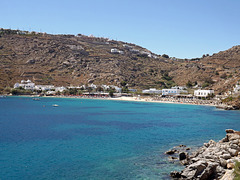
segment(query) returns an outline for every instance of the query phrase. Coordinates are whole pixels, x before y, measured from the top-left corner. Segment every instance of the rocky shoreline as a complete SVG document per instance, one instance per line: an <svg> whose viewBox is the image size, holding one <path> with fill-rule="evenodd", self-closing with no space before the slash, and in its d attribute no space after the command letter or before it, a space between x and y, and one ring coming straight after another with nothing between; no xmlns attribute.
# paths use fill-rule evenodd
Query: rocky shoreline
<svg viewBox="0 0 240 180"><path fill-rule="evenodd" d="M240 162L240 131L235 131L231 129L226 129L226 135L223 139L218 142L211 140L195 151L191 153L187 152L191 149L183 145L178 146L164 153L169 156L169 161L180 161L181 164L186 167L180 172L174 171L169 174L174 179L178 179L205 180L209 179L214 180L234 180L234 167L236 162Z"/></svg>

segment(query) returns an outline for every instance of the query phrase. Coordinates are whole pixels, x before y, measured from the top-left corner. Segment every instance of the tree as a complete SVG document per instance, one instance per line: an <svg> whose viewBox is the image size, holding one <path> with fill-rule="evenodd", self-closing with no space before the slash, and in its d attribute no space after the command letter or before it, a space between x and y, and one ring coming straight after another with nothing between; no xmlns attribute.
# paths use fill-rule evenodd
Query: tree
<svg viewBox="0 0 240 180"><path fill-rule="evenodd" d="M187 87L190 88L193 86L192 82L189 80L186 84Z"/></svg>
<svg viewBox="0 0 240 180"><path fill-rule="evenodd" d="M166 58L170 58L169 57L167 54L163 54L162 57Z"/></svg>
<svg viewBox="0 0 240 180"><path fill-rule="evenodd" d="M123 93L128 93L129 91L127 87L123 87L122 90Z"/></svg>
<svg viewBox="0 0 240 180"><path fill-rule="evenodd" d="M171 78L168 74L168 72L165 72L163 75L162 79L164 79L168 81L172 80L172 76Z"/></svg>
<svg viewBox="0 0 240 180"><path fill-rule="evenodd" d="M220 78L224 79L228 78L227 77L226 73L225 73L221 75Z"/></svg>
<svg viewBox="0 0 240 180"><path fill-rule="evenodd" d="M111 89L110 88L109 95L111 97L115 96L114 95L114 91Z"/></svg>
<svg viewBox="0 0 240 180"><path fill-rule="evenodd" d="M87 90L89 93L93 91L93 90L91 87L87 87Z"/></svg>
<svg viewBox="0 0 240 180"><path fill-rule="evenodd" d="M75 88L70 88L69 90L69 94L72 95L76 95L77 93L77 89Z"/></svg>
<svg viewBox="0 0 240 180"><path fill-rule="evenodd" d="M127 85L126 81L121 81L120 85L121 83L121 87L122 85L123 87Z"/></svg>

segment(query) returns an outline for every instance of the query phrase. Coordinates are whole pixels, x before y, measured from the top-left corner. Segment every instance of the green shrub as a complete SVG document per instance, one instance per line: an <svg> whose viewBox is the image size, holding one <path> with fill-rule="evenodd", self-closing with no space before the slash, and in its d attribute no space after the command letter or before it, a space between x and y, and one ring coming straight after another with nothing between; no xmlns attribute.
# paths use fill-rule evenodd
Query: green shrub
<svg viewBox="0 0 240 180"><path fill-rule="evenodd" d="M202 88L208 87L209 85L209 83L208 82L204 82L202 86Z"/></svg>
<svg viewBox="0 0 240 180"><path fill-rule="evenodd" d="M109 96L112 97L114 96L114 91L111 89L109 92Z"/></svg>
<svg viewBox="0 0 240 180"><path fill-rule="evenodd" d="M240 162L236 161L234 167L234 176L235 174L234 180L240 180Z"/></svg>
<svg viewBox="0 0 240 180"><path fill-rule="evenodd" d="M193 86L193 83L189 80L186 84L187 87L190 88Z"/></svg>
<svg viewBox="0 0 240 180"><path fill-rule="evenodd" d="M167 54L163 54L162 57L166 58L170 58L169 57Z"/></svg>
<svg viewBox="0 0 240 180"><path fill-rule="evenodd" d="M221 75L220 78L224 79L228 78L227 77L226 73L225 73Z"/></svg>
<svg viewBox="0 0 240 180"><path fill-rule="evenodd" d="M224 102L228 102L233 100L233 97L229 96L231 97L228 97L222 100Z"/></svg>
<svg viewBox="0 0 240 180"><path fill-rule="evenodd" d="M172 80L172 77L169 76L167 72L163 74L162 79L169 81Z"/></svg>
<svg viewBox="0 0 240 180"><path fill-rule="evenodd" d="M123 87L127 85L127 82L125 81L121 81L120 85L121 83L121 87L122 85Z"/></svg>
<svg viewBox="0 0 240 180"><path fill-rule="evenodd" d="M123 93L128 93L129 92L128 87L123 87L122 90Z"/></svg>

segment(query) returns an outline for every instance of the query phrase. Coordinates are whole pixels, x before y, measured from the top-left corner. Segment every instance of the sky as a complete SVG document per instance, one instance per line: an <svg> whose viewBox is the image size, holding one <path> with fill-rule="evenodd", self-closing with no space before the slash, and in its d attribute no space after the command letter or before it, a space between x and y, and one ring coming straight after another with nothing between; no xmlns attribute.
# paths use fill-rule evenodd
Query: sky
<svg viewBox="0 0 240 180"><path fill-rule="evenodd" d="M240 44L240 0L37 0L10 0L6 1L2 0L0 8L1 15L0 18L0 27L5 28L18 29L31 31L44 32L52 34L75 34L93 35L97 37L104 37L112 39L136 44L148 49L154 53L162 55L167 53L170 57L185 58L193 58L200 57L204 54L211 54L219 52Z"/></svg>

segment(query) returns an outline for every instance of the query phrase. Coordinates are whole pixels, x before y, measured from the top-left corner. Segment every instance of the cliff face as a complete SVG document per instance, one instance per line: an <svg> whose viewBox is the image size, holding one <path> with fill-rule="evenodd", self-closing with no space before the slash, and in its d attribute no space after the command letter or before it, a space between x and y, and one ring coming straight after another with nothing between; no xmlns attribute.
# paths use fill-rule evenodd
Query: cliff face
<svg viewBox="0 0 240 180"><path fill-rule="evenodd" d="M220 92L225 91L236 83L240 79L239 75L240 69L240 45L222 52L196 60L172 60L152 53L148 50L137 45L118 41L109 40L105 38L98 38L85 36L37 34L20 35L16 34L0 34L0 87L13 86L14 83L23 79L29 79L38 84L51 84L64 86L86 84L90 83L99 84L103 83L119 85L121 81L126 81L131 87L138 88L145 88L154 87L161 88L170 86L175 84L184 85L189 81L198 83L198 85L202 85L207 82L207 88L213 88ZM115 47L120 53L110 53Z"/></svg>

